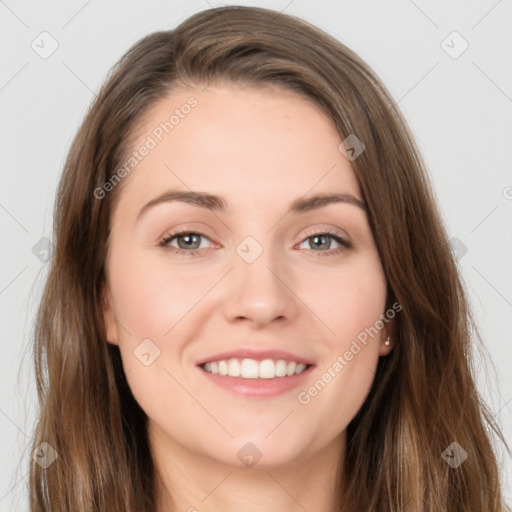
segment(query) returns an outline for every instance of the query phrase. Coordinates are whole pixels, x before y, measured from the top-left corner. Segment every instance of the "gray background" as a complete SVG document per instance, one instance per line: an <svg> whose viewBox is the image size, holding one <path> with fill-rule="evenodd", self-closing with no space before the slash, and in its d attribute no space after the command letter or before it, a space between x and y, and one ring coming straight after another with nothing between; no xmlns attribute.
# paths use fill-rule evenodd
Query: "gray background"
<svg viewBox="0 0 512 512"><path fill-rule="evenodd" d="M458 252L460 267L485 344L485 352L477 353L476 370L478 385L509 441L512 437L512 345L510 337L512 326L512 178L511 169L512 113L512 6L510 0L455 1L397 0L387 2L346 0L330 1L273 0L241 3L268 7L304 18L341 40L370 64L389 89L409 122L428 166L446 225ZM36 402L30 347L33 320L46 271L43 237L50 237L54 195L67 150L87 108L111 66L137 40L154 30L170 29L194 12L219 5L203 1L186 2L73 0L66 3L0 0L1 46L0 89L1 113L0 128L1 154L0 221L1 229L0 308L1 313L0 404L0 512L28 510L26 492L29 440L35 420ZM512 502L512 462L504 450L499 448L507 501ZM44 55L55 44L59 46L50 56Z"/></svg>

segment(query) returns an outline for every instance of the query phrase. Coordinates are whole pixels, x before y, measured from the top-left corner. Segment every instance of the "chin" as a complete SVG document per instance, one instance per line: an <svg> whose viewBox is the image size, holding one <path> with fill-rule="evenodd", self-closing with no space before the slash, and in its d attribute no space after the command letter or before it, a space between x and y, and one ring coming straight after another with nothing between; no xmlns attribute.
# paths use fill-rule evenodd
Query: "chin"
<svg viewBox="0 0 512 512"><path fill-rule="evenodd" d="M286 434L281 436L271 434L268 437L268 431L263 434L259 433L251 436L247 435L229 441L230 447L223 453L229 457L220 456L218 460L219 462L235 466L239 468L256 469L273 469L281 467L291 466L298 462L304 455L304 446L308 444L307 440L290 439Z"/></svg>

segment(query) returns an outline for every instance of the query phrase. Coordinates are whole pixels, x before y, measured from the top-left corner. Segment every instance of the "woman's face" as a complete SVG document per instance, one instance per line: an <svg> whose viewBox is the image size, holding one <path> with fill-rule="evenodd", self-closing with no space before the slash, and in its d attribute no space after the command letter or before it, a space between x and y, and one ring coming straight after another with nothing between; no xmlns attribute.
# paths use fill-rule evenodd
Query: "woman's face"
<svg viewBox="0 0 512 512"><path fill-rule="evenodd" d="M162 449L199 455L221 463L272 466L300 461L330 448L342 446L345 430L369 393L379 356L388 353L381 317L385 314L386 282L351 161L338 149L342 140L325 115L295 94L277 90L210 86L203 90L179 90L155 105L140 127L117 207L113 213L110 245L107 260L108 300L105 315L109 343L118 344L132 394L148 416L150 437ZM335 195L341 200L311 200L316 196Z"/></svg>

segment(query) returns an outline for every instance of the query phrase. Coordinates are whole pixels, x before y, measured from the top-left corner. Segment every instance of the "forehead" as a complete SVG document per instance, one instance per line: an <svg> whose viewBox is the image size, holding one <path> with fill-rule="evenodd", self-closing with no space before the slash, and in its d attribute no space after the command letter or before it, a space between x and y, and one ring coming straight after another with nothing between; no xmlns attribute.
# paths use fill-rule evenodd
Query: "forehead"
<svg viewBox="0 0 512 512"><path fill-rule="evenodd" d="M309 192L344 192L360 197L360 189L350 163L337 148L342 140L328 116L314 105L297 94L280 89L226 86L210 86L205 89L176 90L153 105L136 128L134 141L130 153L138 153L126 178L119 202L119 209L139 209L148 201L168 188L181 188L213 192L228 198L231 207L259 207L263 204L286 203Z"/></svg>

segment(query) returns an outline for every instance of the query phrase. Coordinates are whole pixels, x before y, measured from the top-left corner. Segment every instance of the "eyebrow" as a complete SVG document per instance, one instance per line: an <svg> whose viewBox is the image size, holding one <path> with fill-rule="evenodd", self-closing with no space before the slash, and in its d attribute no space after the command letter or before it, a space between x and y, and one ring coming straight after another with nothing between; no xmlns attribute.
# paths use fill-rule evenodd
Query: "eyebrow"
<svg viewBox="0 0 512 512"><path fill-rule="evenodd" d="M146 212L159 204L180 201L214 211L225 211L227 202L220 196L202 192L171 189L158 196L150 201L142 207L137 216L137 221ZM367 206L365 202L350 194L344 193L331 194L325 193L312 196L305 198L302 197L295 200L291 205L288 213L296 214L303 213L315 210L333 203L343 203L355 206L367 212Z"/></svg>

